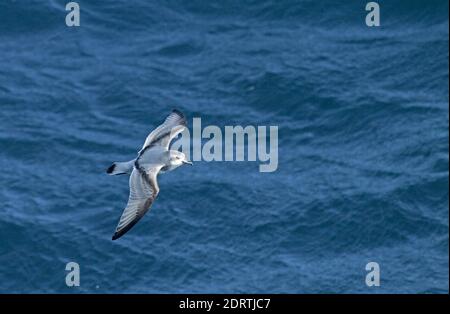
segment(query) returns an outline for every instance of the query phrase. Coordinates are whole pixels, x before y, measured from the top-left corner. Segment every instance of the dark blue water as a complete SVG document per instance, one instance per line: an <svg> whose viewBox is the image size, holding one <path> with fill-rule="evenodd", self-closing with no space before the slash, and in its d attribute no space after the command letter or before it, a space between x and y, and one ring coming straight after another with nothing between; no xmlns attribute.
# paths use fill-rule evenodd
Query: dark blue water
<svg viewBox="0 0 450 314"><path fill-rule="evenodd" d="M180 1L81 1L81 27L65 26L65 1L2 0L0 10L0 292L47 292L70 293L84 292L171 293L177 292L376 293L448 293L449 123L448 1L381 1L381 28L365 26L365 1ZM161 191L150 212L122 239L110 241L129 194L127 176L108 177L104 172L111 162L133 159L147 135L176 106L190 119L200 116L204 125L279 125L279 167L275 173L259 173L257 162L196 162L193 167L183 167L159 177ZM72 260L81 266L81 287L68 288L65 283L65 265ZM365 265L372 260L381 267L381 287L367 287Z"/></svg>

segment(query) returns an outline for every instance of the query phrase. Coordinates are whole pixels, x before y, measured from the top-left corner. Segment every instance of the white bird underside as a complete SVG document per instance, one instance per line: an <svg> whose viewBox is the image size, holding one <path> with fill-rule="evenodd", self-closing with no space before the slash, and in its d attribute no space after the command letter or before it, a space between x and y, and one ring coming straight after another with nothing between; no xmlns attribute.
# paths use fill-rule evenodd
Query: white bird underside
<svg viewBox="0 0 450 314"><path fill-rule="evenodd" d="M171 114L165 119L164 123L159 126L148 135L142 148L139 152L132 169L129 182L130 192L127 205L121 216L112 239L117 239L123 235L135 225L145 214L150 208L159 193L159 189L157 179L158 174L162 168L167 168L170 164L168 151L171 141L186 128L187 124L184 116L179 110L173 110Z"/></svg>

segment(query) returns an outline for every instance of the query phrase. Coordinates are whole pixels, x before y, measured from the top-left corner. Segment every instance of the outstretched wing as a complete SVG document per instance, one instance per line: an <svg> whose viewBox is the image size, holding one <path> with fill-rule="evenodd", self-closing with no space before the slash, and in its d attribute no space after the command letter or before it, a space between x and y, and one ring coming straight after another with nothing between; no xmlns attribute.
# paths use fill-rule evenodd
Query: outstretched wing
<svg viewBox="0 0 450 314"><path fill-rule="evenodd" d="M150 171L145 172L141 169L134 168L131 174L129 182L130 191L128 203L122 214L112 239L113 240L117 239L123 235L135 225L145 214L150 208L157 196L159 191L157 180L157 175L162 166L153 167Z"/></svg>
<svg viewBox="0 0 450 314"><path fill-rule="evenodd" d="M162 146L168 149L171 141L174 138L186 128L187 124L185 116L178 110L174 109L169 116L165 119L164 123L159 126L148 135L142 148L140 152L150 145L157 145Z"/></svg>

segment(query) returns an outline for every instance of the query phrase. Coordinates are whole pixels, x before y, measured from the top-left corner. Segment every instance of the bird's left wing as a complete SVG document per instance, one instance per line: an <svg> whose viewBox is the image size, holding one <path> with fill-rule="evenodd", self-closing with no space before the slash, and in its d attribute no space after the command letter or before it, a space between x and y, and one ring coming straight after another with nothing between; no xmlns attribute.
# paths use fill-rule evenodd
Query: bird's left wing
<svg viewBox="0 0 450 314"><path fill-rule="evenodd" d="M136 224L145 214L150 208L159 193L159 187L157 181L157 174L163 165L159 165L146 172L142 169L134 168L131 174L129 182L130 193L128 203L122 214L112 239L114 240L122 236Z"/></svg>
<svg viewBox="0 0 450 314"><path fill-rule="evenodd" d="M148 135L142 148L140 152L150 145L157 145L162 146L168 149L171 141L180 133L187 127L187 122L185 117L178 109L174 109L171 113L160 126L159 126Z"/></svg>

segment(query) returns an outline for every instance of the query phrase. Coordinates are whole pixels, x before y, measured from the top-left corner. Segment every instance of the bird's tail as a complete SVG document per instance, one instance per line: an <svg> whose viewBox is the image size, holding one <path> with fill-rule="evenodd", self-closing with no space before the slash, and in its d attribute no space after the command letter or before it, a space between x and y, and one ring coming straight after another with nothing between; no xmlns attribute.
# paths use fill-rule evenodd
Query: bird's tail
<svg viewBox="0 0 450 314"><path fill-rule="evenodd" d="M124 162L114 162L106 171L107 174L111 175L130 174L132 171L135 160L130 160L132 161Z"/></svg>

